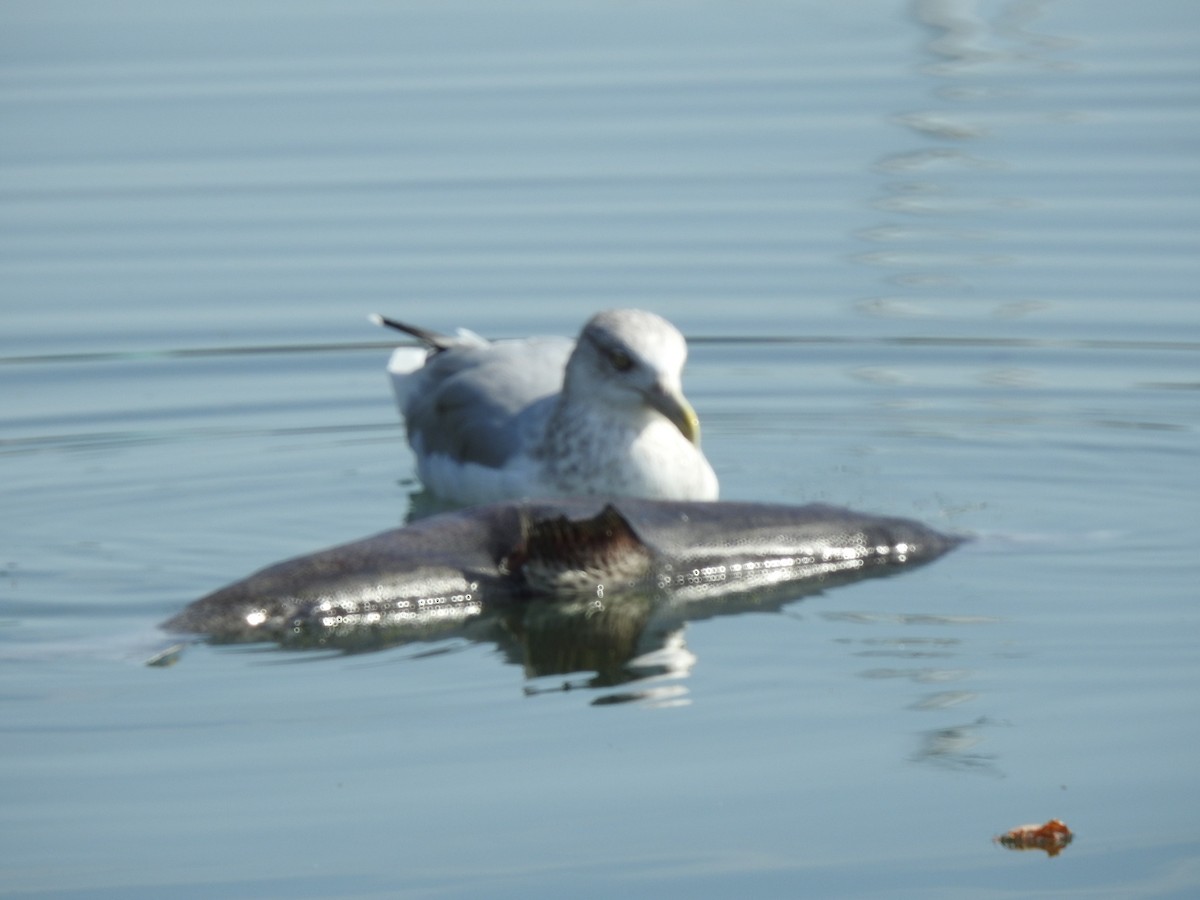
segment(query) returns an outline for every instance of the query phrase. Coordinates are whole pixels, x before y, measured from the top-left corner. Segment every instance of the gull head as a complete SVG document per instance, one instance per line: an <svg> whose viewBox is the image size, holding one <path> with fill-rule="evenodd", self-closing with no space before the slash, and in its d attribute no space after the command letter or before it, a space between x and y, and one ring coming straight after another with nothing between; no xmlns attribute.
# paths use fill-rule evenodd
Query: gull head
<svg viewBox="0 0 1200 900"><path fill-rule="evenodd" d="M589 403L601 403L636 414L650 408L674 424L687 440L699 445L699 419L683 394L681 380L688 349L683 336L670 322L650 312L627 309L599 312L584 327L567 365L563 395Z"/></svg>

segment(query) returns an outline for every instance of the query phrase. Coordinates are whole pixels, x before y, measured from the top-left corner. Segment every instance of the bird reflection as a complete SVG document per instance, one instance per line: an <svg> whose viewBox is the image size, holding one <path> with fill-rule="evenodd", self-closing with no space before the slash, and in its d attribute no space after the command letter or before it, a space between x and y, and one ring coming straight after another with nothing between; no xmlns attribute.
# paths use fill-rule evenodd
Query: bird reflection
<svg viewBox="0 0 1200 900"><path fill-rule="evenodd" d="M984 739L981 734L984 728L994 724L984 716L971 722L931 729L921 733L919 747L913 758L915 762L927 763L952 770L976 772L998 776L1002 775L996 764L995 755L979 752L975 749Z"/></svg>
<svg viewBox="0 0 1200 900"><path fill-rule="evenodd" d="M707 608L693 601L684 606L675 605L653 590L616 592L605 598L583 598L576 600L537 600L509 611L501 620L495 637L509 661L521 665L529 682L525 692L529 696L578 689L603 689L624 686L627 690L605 693L593 700L593 706L630 702L659 706L687 703L687 688L678 682L688 676L698 660L685 644L685 621L749 611L773 611L819 589L799 590L794 585L786 592L754 591L733 599L727 596Z"/></svg>

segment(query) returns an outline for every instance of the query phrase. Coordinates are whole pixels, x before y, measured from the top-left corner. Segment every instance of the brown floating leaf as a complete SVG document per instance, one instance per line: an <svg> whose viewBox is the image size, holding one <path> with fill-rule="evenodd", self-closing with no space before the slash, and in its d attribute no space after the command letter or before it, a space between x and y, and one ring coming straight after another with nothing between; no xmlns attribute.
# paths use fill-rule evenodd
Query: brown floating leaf
<svg viewBox="0 0 1200 900"><path fill-rule="evenodd" d="M994 838L996 842L1009 849L1016 850L1043 850L1051 857L1058 855L1073 839L1074 835L1065 823L1057 819L1052 819L1044 824L1032 824L1022 825Z"/></svg>

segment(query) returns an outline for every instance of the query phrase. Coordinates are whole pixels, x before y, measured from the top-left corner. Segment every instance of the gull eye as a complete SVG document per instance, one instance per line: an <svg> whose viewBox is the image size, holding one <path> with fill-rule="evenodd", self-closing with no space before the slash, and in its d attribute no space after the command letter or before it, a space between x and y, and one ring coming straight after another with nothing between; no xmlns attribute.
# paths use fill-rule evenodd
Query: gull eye
<svg viewBox="0 0 1200 900"><path fill-rule="evenodd" d="M619 372L626 372L633 368L633 361L629 355L623 351L618 349L609 351L608 358L612 366Z"/></svg>

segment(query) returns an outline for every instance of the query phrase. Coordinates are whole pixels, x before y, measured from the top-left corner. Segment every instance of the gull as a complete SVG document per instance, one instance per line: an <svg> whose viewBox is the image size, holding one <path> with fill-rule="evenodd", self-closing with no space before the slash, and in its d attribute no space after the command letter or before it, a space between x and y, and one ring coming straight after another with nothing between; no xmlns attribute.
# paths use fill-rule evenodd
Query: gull
<svg viewBox="0 0 1200 900"><path fill-rule="evenodd" d="M576 341L561 337L535 337L490 342L463 328L451 337L374 314L371 320L416 337L425 347L398 347L387 367L424 487L444 500L464 505L523 498L601 495L676 500L716 500L718 479L699 447L699 419L682 392L681 377L688 350L682 334L664 318L644 310L624 309L599 312L587 322Z"/></svg>

